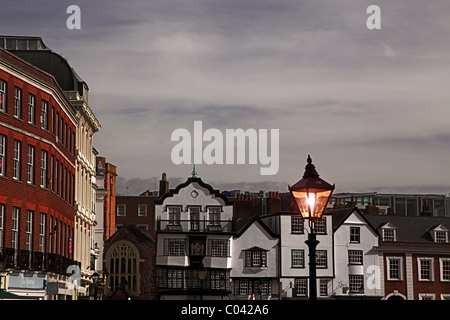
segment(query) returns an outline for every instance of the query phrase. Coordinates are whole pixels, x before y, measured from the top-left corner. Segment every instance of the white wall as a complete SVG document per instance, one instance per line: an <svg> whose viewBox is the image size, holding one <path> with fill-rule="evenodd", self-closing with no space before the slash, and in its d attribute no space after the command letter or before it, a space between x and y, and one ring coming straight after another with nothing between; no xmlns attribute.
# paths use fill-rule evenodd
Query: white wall
<svg viewBox="0 0 450 320"><path fill-rule="evenodd" d="M232 257L233 257L231 266L232 268L230 275L232 277L254 277L258 278L267 277L278 277L278 255L277 257L279 239L269 234L262 226L260 222L256 220L255 222L251 224L241 236L233 238L232 251ZM245 267L245 254L243 250L249 249L256 246L267 251L267 267L261 267L255 268L249 267Z"/></svg>
<svg viewBox="0 0 450 320"><path fill-rule="evenodd" d="M381 288L371 288L368 284L368 280L375 285L374 275L378 266L378 255L373 248L378 245L378 241L377 234L368 226L366 222L357 212L353 212L335 232L334 236L335 246L335 264L336 276L333 285L333 290L336 295L350 295L349 290L344 294L342 289L349 286L349 274L364 274L364 295L373 296L382 296ZM348 250L363 250L363 265L350 265L348 259ZM360 243L350 243L350 227L360 227ZM383 276L380 273L381 281Z"/></svg>

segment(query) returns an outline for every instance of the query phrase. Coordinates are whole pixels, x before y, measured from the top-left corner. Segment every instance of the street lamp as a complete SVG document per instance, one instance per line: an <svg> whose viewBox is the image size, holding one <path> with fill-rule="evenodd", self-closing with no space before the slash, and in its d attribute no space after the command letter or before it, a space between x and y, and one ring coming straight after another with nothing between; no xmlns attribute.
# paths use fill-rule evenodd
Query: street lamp
<svg viewBox="0 0 450 320"><path fill-rule="evenodd" d="M308 235L308 240L305 241L309 249L309 261L310 283L310 300L317 300L316 266L316 247L319 242L314 231L313 223L321 218L334 189L334 184L332 185L320 178L313 164L310 156L308 155L305 171L302 179L295 183L292 187L289 185L289 190L293 197L298 208L304 219L308 219L310 228L310 232Z"/></svg>

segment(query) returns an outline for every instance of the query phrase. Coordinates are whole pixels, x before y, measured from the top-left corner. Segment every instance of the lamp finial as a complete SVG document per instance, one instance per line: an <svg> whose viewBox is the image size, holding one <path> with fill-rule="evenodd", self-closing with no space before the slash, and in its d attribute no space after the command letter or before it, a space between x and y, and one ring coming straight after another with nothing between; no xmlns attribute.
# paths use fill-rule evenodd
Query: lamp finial
<svg viewBox="0 0 450 320"><path fill-rule="evenodd" d="M312 164L312 160L309 154L307 160L307 164L305 167L305 171L303 177L303 178L310 177L314 176L319 177L319 175L316 170L314 165Z"/></svg>

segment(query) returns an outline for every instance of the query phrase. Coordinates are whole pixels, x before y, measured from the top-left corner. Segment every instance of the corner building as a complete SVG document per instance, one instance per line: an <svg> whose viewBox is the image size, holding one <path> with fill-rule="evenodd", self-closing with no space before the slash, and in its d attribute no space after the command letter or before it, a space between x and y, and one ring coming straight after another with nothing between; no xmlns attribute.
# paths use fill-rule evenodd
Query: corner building
<svg viewBox="0 0 450 320"><path fill-rule="evenodd" d="M76 111L63 93L54 77L6 51L0 48L0 267L1 289L17 295L17 299L23 296L45 299L76 299L76 291L65 286L68 277L66 273L68 266L80 264L74 257L73 243L74 235L76 158L75 135L77 124ZM50 283L57 283L57 287L63 288L53 295L46 294L46 286ZM26 40L27 45L44 46L35 37Z"/></svg>
<svg viewBox="0 0 450 320"><path fill-rule="evenodd" d="M95 158L93 150L93 135L100 130L100 124L88 104L88 85L79 76L64 58L47 47L40 37L24 37L0 36L0 47L16 57L18 61L29 66L33 69L29 75L36 83L41 83L45 77L52 78L54 89L58 94L58 106L67 106L68 111L61 111L56 104L45 104L38 93L28 92L28 87L24 87L21 92L13 85L5 84L8 91L5 98L8 104L6 114L22 119L22 123L17 122L13 125L20 128L26 123L32 127L46 127L56 146L62 146L59 150L64 156L59 159L56 155L47 159L50 172L54 172L54 176L50 179L54 193L71 205L73 212L71 218L72 229L71 237L61 236L62 244L55 240L55 246L63 246L65 242L70 243L70 251L80 270L74 297L88 295L88 286L92 281L91 254L95 253L94 246L94 228L95 214L94 209L95 197ZM27 159L20 162L23 167L22 171L29 167L40 168L35 164L29 165L38 157L27 155ZM16 157L18 153L27 151L23 147L13 145L13 150L9 155L13 154L12 160L5 159L17 164ZM65 168L68 163L72 163L71 170ZM60 290L54 290L55 296L60 295ZM54 225L50 232L58 232ZM13 166L13 176L18 170ZM17 114L21 108L22 115ZM34 137L35 133L29 132ZM19 73L18 78L23 76Z"/></svg>

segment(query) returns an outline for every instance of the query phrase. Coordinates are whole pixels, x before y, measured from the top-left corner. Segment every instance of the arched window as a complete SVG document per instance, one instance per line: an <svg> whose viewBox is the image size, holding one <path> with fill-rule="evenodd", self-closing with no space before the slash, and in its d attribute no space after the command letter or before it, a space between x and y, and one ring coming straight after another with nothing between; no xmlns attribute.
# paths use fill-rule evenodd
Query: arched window
<svg viewBox="0 0 450 320"><path fill-rule="evenodd" d="M139 295L140 289L139 258L139 253L136 247L128 241L119 241L109 249L106 255L106 263L109 267L108 274L108 278L107 282L109 286L107 289L107 294L111 293L118 288L121 287L130 295Z"/></svg>

